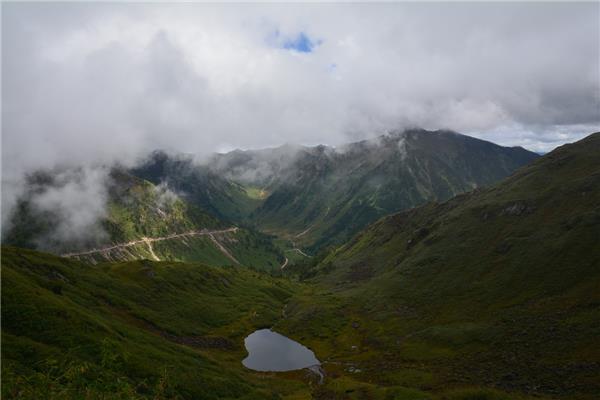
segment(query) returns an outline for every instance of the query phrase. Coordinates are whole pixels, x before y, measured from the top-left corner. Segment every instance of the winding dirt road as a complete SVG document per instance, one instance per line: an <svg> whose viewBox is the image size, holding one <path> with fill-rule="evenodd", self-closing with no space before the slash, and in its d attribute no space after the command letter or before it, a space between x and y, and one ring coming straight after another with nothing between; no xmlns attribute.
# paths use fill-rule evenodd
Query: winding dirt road
<svg viewBox="0 0 600 400"><path fill-rule="evenodd" d="M287 257L286 256L285 261L280 267L281 270L282 268L282 270L287 266L288 262L289 261Z"/></svg>
<svg viewBox="0 0 600 400"><path fill-rule="evenodd" d="M223 254L235 262L239 264L239 262L215 239L214 234L219 234L232 232L235 233L239 229L236 227L232 227L226 229L209 231L205 229L198 231L191 231L183 233L175 234L159 237L152 238L144 237L140 239L114 245L98 249L94 249L82 252L67 253L60 256L65 257L77 257L96 254L105 254L111 251L125 249L125 248L141 244L145 244L148 246L151 256L157 261L161 261L154 252L152 246L152 242L175 239L193 236L209 236L211 239Z"/></svg>
<svg viewBox="0 0 600 400"><path fill-rule="evenodd" d="M238 260L219 242L217 240L214 236L213 233L209 233L209 236L211 240L223 254L237 264L240 264Z"/></svg>

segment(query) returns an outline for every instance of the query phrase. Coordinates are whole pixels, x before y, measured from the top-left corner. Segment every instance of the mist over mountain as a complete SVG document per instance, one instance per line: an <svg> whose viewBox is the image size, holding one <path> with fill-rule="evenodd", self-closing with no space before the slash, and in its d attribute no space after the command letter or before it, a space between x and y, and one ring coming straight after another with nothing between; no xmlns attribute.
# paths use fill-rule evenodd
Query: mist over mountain
<svg viewBox="0 0 600 400"><path fill-rule="evenodd" d="M236 265L242 262L247 266L270 270L276 269L284 260L279 249L274 246L270 237L256 232L237 227L229 221L222 221L202 208L188 202L164 183L156 185L132 175L122 168L114 167L110 170L102 169L95 170L103 180L88 187L89 173L82 169L55 171L41 171L29 177L26 194L20 198L10 221L11 227L2 238L3 244L41 250L93 263L142 259L178 261L199 261L215 265Z"/></svg>
<svg viewBox="0 0 600 400"><path fill-rule="evenodd" d="M362 3L48 2L1 2L1 215L0 398L12 400L598 400L600 380L600 2L366 2Z"/></svg>
<svg viewBox="0 0 600 400"><path fill-rule="evenodd" d="M368 224L387 214L406 209L431 201L443 201L455 195L497 182L538 156L521 148L507 148L448 131L429 131L413 129L393 132L374 139L332 147L322 145L313 147L287 145L272 149L235 151L198 160L194 156L156 151L141 159L135 167L112 166L84 167L39 171L29 176L24 192L6 225L3 243L23 246L63 254L100 249L146 237L156 238L171 234L244 226L272 234L289 242L292 248L304 249L313 254L325 247L342 243ZM144 257L161 259L199 260L182 249L163 254L147 253L148 242L125 249L134 253L106 254L105 259L128 259ZM281 264L282 259L267 241L263 241L262 252L274 254L269 266Z"/></svg>
<svg viewBox="0 0 600 400"><path fill-rule="evenodd" d="M366 225L384 215L435 200L445 200L457 194L491 184L507 176L517 168L537 158L536 154L520 148L507 148L448 131L427 131L419 129L392 132L374 139L332 147L322 145L313 147L288 145L271 149L239 151L213 155L204 164L195 165L191 158L183 156L170 157L163 153L154 153L146 163L134 170L134 174L156 183L165 182L188 196L193 201L225 218L249 223L259 228L289 239L313 252L325 246L341 243ZM249 191L257 195L250 197Z"/></svg>
<svg viewBox="0 0 600 400"><path fill-rule="evenodd" d="M600 184L597 158L600 132L539 158L521 149L504 148L447 132L418 132L388 135L375 142L350 144L344 154L323 146L295 150L308 153L292 160L304 166L308 156L316 171L331 171L315 161L349 155L360 165L369 151L394 144L397 157L407 162L415 149L431 140L447 140L461 146L484 146L499 160L521 162L523 157L534 160L499 182L464 193L443 202L433 202L377 220L338 248L313 258L298 258L269 270L292 278L278 278L246 268L243 264L266 267L270 252L286 250L247 229L232 232L232 238L216 238L240 264L214 256L220 247L187 238L163 247L159 242L135 244L126 248L62 258L17 247L2 247L3 398L26 390L32 400L47 392L55 399L60 391L109 393L132 399L145 399L145 393L162 394L164 385L184 398L245 397L260 399L283 391L304 398L330 399L354 392L381 398L481 399L593 399L598 389L598 270L600 255L597 248ZM195 198L169 186L168 179L157 186L124 170L112 170L107 194L111 205L105 227L112 237L136 238L178 231L183 227L230 226L189 202ZM243 340L248 332L268 326L306 344L323 360L320 379L304 371L265 373L242 368ZM218 177L211 169L182 157L154 153L149 160L160 160L161 170L151 163L136 171L180 173L186 169L196 180ZM40 174L29 183L41 195L61 185L64 173ZM43 215L30 213L18 232L34 235L44 234ZM98 380L119 379L120 387L97 385ZM155 365L172 367L168 379ZM191 383L189 374L202 376L201 384ZM396 150L403 139L407 152ZM31 357L42 360L31 369ZM468 172L469 158L461 166ZM231 187L242 188L221 177ZM262 197L252 190L254 201ZM51 224L62 221L54 215Z"/></svg>
<svg viewBox="0 0 600 400"><path fill-rule="evenodd" d="M215 152L278 146L282 144L335 146L379 136L382 132L418 126L430 129L450 129L507 146L522 146L533 151L548 151L560 144L577 140L598 129L600 93L597 4L440 4L435 7L409 3L372 5L364 4L259 5L207 4L63 4L3 3L3 115L2 176L3 222L19 195L25 174L62 165L75 166L111 165L116 161L131 166L136 158L156 149L207 156Z"/></svg>

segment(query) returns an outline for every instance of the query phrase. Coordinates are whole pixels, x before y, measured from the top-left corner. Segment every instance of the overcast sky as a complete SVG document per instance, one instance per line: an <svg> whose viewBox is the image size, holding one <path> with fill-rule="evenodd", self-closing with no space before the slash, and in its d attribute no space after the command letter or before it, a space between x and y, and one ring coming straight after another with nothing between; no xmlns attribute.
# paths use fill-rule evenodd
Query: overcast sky
<svg viewBox="0 0 600 400"><path fill-rule="evenodd" d="M308 144L335 144L374 136L388 130L414 125L431 129L446 128L507 145L520 145L535 151L546 151L600 129L599 2L581 4L445 3L261 5L50 3L2 3L2 150L3 172L48 166L62 162L100 162L126 160L139 153L158 148L196 153L271 146L288 142Z"/></svg>

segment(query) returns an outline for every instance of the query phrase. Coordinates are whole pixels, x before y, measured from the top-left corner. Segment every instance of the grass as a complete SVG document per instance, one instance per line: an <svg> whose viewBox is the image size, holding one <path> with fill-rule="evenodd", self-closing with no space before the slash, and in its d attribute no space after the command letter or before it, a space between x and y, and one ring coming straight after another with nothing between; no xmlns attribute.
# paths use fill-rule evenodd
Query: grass
<svg viewBox="0 0 600 400"><path fill-rule="evenodd" d="M58 254L79 252L110 247L115 244L138 240L144 237L155 238L186 232L208 230L219 230L232 227L233 223L220 220L184 198L150 182L133 176L123 170L115 169L111 172L111 178L108 188L107 216L102 221L98 230L106 233L94 241L81 243L77 240L56 243L51 239L42 240L46 245L45 250ZM217 239L228 249L241 264L254 268L275 272L284 261L284 256L273 243L273 238L248 228L240 227L238 231L217 235ZM220 266L236 264L229 258L206 236L186 237L153 242L153 251L160 260L172 261L199 262ZM31 207L26 198L21 201L13 222L14 227L3 239L3 244L36 249L40 238L52 237L52 228L59 216L41 212ZM137 245L117 249L107 252L98 252L79 257L84 261L93 262L119 261L141 259L155 259L144 242ZM48 181L52 182L52 175L48 174Z"/></svg>
<svg viewBox="0 0 600 400"><path fill-rule="evenodd" d="M263 200L269 196L267 195L269 195L267 191L261 188L255 187L244 187L247 196L252 199L257 200Z"/></svg>
<svg viewBox="0 0 600 400"><path fill-rule="evenodd" d="M279 322L282 331L301 339L325 359L356 365L362 372L353 376L355 380L382 385L400 382L425 388L442 396L452 387L485 385L497 389L466 389L449 398L517 398L522 395L572 399L593 399L600 390L600 324L600 255L597 240L600 235L600 172L596 157L600 152L600 134L594 134L580 143L560 148L493 187L463 195L441 204L434 203L382 219L302 273L316 285L312 292L298 293L290 300L290 318ZM424 371L427 379L422 382L405 380L406 370Z"/></svg>
<svg viewBox="0 0 600 400"><path fill-rule="evenodd" d="M2 397L8 399L225 399L229 398L258 399L444 399L445 394L437 384L438 377L421 365L413 363L400 369L385 365L371 369L387 355L371 341L372 321L360 314L359 309L346 309L345 301L325 287L295 283L243 268L219 268L193 263L139 261L90 265L24 249L2 247ZM277 374L252 372L240 366L244 357L243 338L252 331L269 325L311 347L323 362L327 377L324 385L319 385L303 371ZM190 344L189 338L212 340L201 346ZM299 318L308 329L290 329Z"/></svg>
<svg viewBox="0 0 600 400"><path fill-rule="evenodd" d="M198 264L139 261L91 266L28 250L2 247L2 350L3 398L126 398L263 398L271 396L269 389L256 384L239 362L245 353L242 344L243 337L257 328L271 325L278 318L284 303L294 289L291 283L241 268L221 269ZM218 338L231 346L197 347L182 345L173 339L190 338ZM160 395L161 386L167 385L170 395ZM100 385L102 381L118 382L118 386Z"/></svg>
<svg viewBox="0 0 600 400"><path fill-rule="evenodd" d="M481 186L490 185L507 176L516 169L539 157L523 149L505 148L471 138L447 132L427 132L420 130L412 130L404 133L403 138L392 135L365 142L348 145L342 152L329 152L319 148L306 149L295 156L292 172L275 179L269 186L269 197L249 216L262 230L277 232L284 237L296 241L297 246L307 249L307 253L315 253L328 246L338 246L379 218L388 214L420 205L432 200L444 200ZM402 155L397 151L400 144L408 151ZM308 232L296 237L309 228Z"/></svg>
<svg viewBox="0 0 600 400"><path fill-rule="evenodd" d="M566 399L593 400L600 391L600 254L596 243L600 233L600 171L597 156L600 152L600 133L577 144L560 148L491 188L462 195L442 204L433 203L382 219L339 248L306 260L297 260L284 272L292 279L283 279L244 267L222 268L195 263L136 261L90 265L37 252L9 247L2 247L2 394L4 398L107 399L117 398L190 399L422 399L441 400ZM283 373L259 373L244 369L240 362L245 356L242 339L253 330L269 326L314 350L328 376L320 386L303 371ZM203 252L210 263L224 263L216 253ZM253 239L238 238L241 248L246 250ZM264 263L259 254L244 256ZM274 244L285 250L286 241ZM227 243L234 253L237 244Z"/></svg>

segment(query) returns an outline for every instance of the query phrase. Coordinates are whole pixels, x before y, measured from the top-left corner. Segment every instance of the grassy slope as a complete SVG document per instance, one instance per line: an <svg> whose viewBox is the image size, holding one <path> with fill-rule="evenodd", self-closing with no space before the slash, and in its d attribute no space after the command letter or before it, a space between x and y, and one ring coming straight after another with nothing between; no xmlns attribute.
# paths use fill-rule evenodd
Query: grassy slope
<svg viewBox="0 0 600 400"><path fill-rule="evenodd" d="M492 184L505 177L517 168L536 158L535 154L516 148L506 148L483 141L449 132L429 132L415 130L399 135L384 136L375 140L353 143L338 151L323 146L301 150L294 163L268 188L270 195L251 217L263 229L293 240L300 246L309 248L310 253L326 246L343 242L372 222L385 215L422 204L429 200L443 200L476 187Z"/></svg>
<svg viewBox="0 0 600 400"><path fill-rule="evenodd" d="M271 238L263 234L245 229L241 229L234 233L214 234L215 238L230 252L233 257L245 266L267 271L277 271L284 260L282 253L273 243ZM173 240L157 242L153 244L154 253L162 260L192 262L197 261L218 266L233 266L237 264L222 253L207 236L191 237L184 240Z"/></svg>
<svg viewBox="0 0 600 400"><path fill-rule="evenodd" d="M229 180L211 170L208 166L195 163L192 158L184 155L176 155L172 156L160 151L152 153L141 165L129 171L134 175L158 185L162 182L166 182L175 190L186 195L188 202L202 208L222 220L235 221L243 220L262 202L260 192L252 188L248 189L237 183Z"/></svg>
<svg viewBox="0 0 600 400"><path fill-rule="evenodd" d="M240 362L245 356L242 338L254 329L272 325L287 313L295 311L285 306L293 293L310 293L316 289L243 269L224 269L195 264L141 261L91 266L31 250L2 247L2 397L6 399L228 399L307 399L311 398L370 399L466 399L465 392L446 392L443 397L413 388L418 372L412 374L411 381L381 385L350 379L328 366L327 385L318 385L303 371L277 374L252 372L243 368ZM316 320L311 325L317 330L321 321Z"/></svg>
<svg viewBox="0 0 600 400"><path fill-rule="evenodd" d="M279 382L261 374L253 374L241 367L240 361L244 356L243 337L255 328L269 326L279 316L284 303L295 288L293 284L245 269L221 269L198 264L140 261L92 266L42 253L9 247L2 247L2 398L191 398L195 399L240 398L272 398L277 393L302 390L303 385L292 379L282 388ZM195 338L201 343L200 347L175 343L182 338Z"/></svg>
<svg viewBox="0 0 600 400"><path fill-rule="evenodd" d="M149 182L135 177L121 171L113 171L110 188L108 217L104 224L110 236L111 242L125 242L145 236L150 237L156 237L163 236L177 232L185 232L200 229L216 229L228 227L228 225L209 215L203 210L188 203L178 196L170 196L156 186Z"/></svg>
<svg viewBox="0 0 600 400"><path fill-rule="evenodd" d="M86 398L119 398L270 398L377 399L521 399L527 392L547 398L592 399L598 391L600 357L598 253L598 172L599 134L576 145L566 146L527 167L494 188L459 197L440 205L432 204L379 221L319 264L320 274L313 285L298 285L242 269L218 269L195 264L144 261L90 266L44 254L10 248L2 248L2 351L3 397L40 398ZM312 347L328 373L325 385L311 387L302 383L302 374L256 374L240 368L243 336L254 328L270 325ZM173 343L192 337L205 344L201 348Z"/></svg>
<svg viewBox="0 0 600 400"><path fill-rule="evenodd" d="M592 399L600 392L600 227L600 134L594 134L578 143L561 147L491 188L463 195L441 204L431 204L378 221L320 263L317 281L322 289L296 297L288 307L289 318L278 326L312 346L320 357L339 362L329 367L342 378L355 382L383 385L401 384L434 391L443 391L450 387L479 386L495 387L513 393L531 393L550 397ZM359 373L348 373L348 365L361 369Z"/></svg>
<svg viewBox="0 0 600 400"><path fill-rule="evenodd" d="M145 236L153 237L204 229L222 229L232 225L217 219L180 197L169 200L161 200L161 192L152 183L123 173L121 180L130 180L125 184L115 185L111 198L109 218L107 228L113 241L124 242ZM217 239L231 252L236 259L245 265L260 269L275 270L283 261L283 257L272 243L270 237L244 228L235 233L218 235ZM206 237L194 237L183 240L171 240L158 242L153 246L155 254L162 260L194 262L193 261L208 263L212 265L232 265L232 261L227 257ZM150 258L143 246L139 246L142 258Z"/></svg>
<svg viewBox="0 0 600 400"><path fill-rule="evenodd" d="M120 170L112 170L107 207L107 217L101 221L102 229L108 234L94 243L57 243L47 250L59 253L65 253L107 247L114 243L124 243L144 237L153 238L192 231L225 229L233 226L208 214L202 209L189 203L185 199L147 181L140 179ZM240 229L238 232L218 235L218 239L234 256L242 264L263 270L276 270L284 260L283 254L273 245L271 238L266 235L246 229ZM202 262L219 266L232 265L232 261L220 251L207 236L156 242L153 246L154 252L160 260ZM51 232L52 224L48 222L53 216L40 215L24 205L21 213L17 214L13 231L4 239L4 243L17 246L35 248L36 236L46 236ZM125 252L117 251L109 253L108 256L98 253L83 258L87 261L91 260L98 262L130 259L153 258L146 244L127 247Z"/></svg>

